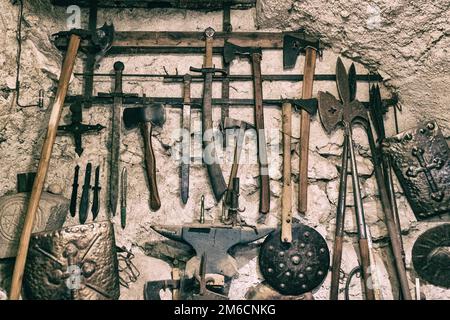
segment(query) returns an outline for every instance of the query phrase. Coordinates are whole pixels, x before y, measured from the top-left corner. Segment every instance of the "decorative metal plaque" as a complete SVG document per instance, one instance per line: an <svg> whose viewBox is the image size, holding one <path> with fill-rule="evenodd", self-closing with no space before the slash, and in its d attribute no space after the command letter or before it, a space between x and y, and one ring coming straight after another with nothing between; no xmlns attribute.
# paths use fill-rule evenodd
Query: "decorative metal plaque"
<svg viewBox="0 0 450 320"><path fill-rule="evenodd" d="M391 156L394 169L412 209L418 220L423 220L435 216L444 214L450 212L450 164L449 149L446 141L436 122L432 121L423 124L415 128L405 131L398 135L385 139L383 143L383 151L387 154Z"/></svg>
<svg viewBox="0 0 450 320"><path fill-rule="evenodd" d="M25 193L17 194L0 197L0 259L5 258L15 257L16 255L21 232L29 200L29 194ZM34 232L50 231L60 229L64 224L69 208L69 200L59 195L55 195L45 192L43 192L37 212L34 225Z"/></svg>
<svg viewBox="0 0 450 320"><path fill-rule="evenodd" d="M120 295L118 265L113 227L110 222L100 222L65 228L57 231L32 234L24 278L24 291L26 299L49 300L101 300L118 299Z"/></svg>

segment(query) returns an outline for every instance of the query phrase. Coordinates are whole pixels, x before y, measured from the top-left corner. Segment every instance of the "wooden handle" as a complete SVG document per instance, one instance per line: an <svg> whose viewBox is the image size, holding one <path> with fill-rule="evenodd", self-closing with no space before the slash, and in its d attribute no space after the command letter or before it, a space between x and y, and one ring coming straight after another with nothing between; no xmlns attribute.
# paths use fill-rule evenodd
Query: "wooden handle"
<svg viewBox="0 0 450 320"><path fill-rule="evenodd" d="M69 44L62 68L57 89L56 98L52 107L47 133L42 149L37 173L34 182L32 191L29 202L21 235L13 273L10 294L10 299L15 300L19 299L21 291L23 275L26 261L30 238L34 223L49 165L50 160L54 143L56 137L57 129L68 88L78 50L80 43L80 37L76 35L71 35Z"/></svg>
<svg viewBox="0 0 450 320"><path fill-rule="evenodd" d="M152 131L152 127L151 123L147 122L143 122L141 125L141 129L144 140L146 171L149 185L150 199L150 208L154 211L158 210L161 206L161 203L158 191L156 177L156 162L151 140Z"/></svg>
<svg viewBox="0 0 450 320"><path fill-rule="evenodd" d="M291 174L291 139L292 127L291 123L292 111L292 105L289 103L283 103L282 108L282 122L283 144L283 179L282 202L282 214L281 218L282 222L281 229L281 241L287 243L292 243L292 197Z"/></svg>
<svg viewBox="0 0 450 320"><path fill-rule="evenodd" d="M333 252L332 272L330 294L330 300L338 300L338 292L339 288L342 253L344 231L345 213L346 203L347 181L348 175L347 171L348 167L348 146L349 140L347 135L344 135L344 141L342 155L341 173L340 178L338 200L338 204L336 212L336 217L335 240Z"/></svg>
<svg viewBox="0 0 450 320"><path fill-rule="evenodd" d="M183 78L183 84L184 82L183 89L183 104L190 104L191 102L191 85L192 77L188 74L186 74Z"/></svg>
<svg viewBox="0 0 450 320"><path fill-rule="evenodd" d="M308 153L309 147L310 125L310 117L309 113L302 109L301 112L300 135L299 174L298 211L303 214L307 212L307 199L308 177ZM306 53L304 69L304 77L302 91L302 98L307 99L312 98L313 86L316 61L316 51L312 48L307 48Z"/></svg>
<svg viewBox="0 0 450 320"><path fill-rule="evenodd" d="M238 147L238 142L236 142L236 144L234 152L234 158L230 174L227 191L225 202L228 206L231 205L232 194L233 186L233 181L237 176L237 174L239 166L239 158L237 153L239 152Z"/></svg>
<svg viewBox="0 0 450 320"><path fill-rule="evenodd" d="M205 44L205 56L204 67L207 68L212 68L213 66L212 60L213 56L213 35L211 36L206 35Z"/></svg>
<svg viewBox="0 0 450 320"><path fill-rule="evenodd" d="M262 58L260 53L253 53L251 57L254 83L255 114L255 125L257 132L257 143L258 157L260 172L260 213L267 214L270 210L270 182L268 166L267 151L265 133L263 105L263 97L261 71L261 60Z"/></svg>
<svg viewBox="0 0 450 320"><path fill-rule="evenodd" d="M370 257L369 248L367 239L359 239L359 245L361 261L362 274L363 278L365 291L367 300L375 300L375 295L371 278Z"/></svg>
<svg viewBox="0 0 450 320"><path fill-rule="evenodd" d="M333 257L331 273L330 296L330 300L338 300L338 294L339 290L341 263L342 259L343 237L339 236L335 237L333 252Z"/></svg>

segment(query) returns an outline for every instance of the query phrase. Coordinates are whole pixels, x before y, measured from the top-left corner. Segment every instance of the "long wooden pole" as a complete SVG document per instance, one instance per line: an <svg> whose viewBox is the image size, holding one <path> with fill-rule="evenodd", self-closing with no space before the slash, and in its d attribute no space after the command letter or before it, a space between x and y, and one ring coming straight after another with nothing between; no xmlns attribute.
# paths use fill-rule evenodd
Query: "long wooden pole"
<svg viewBox="0 0 450 320"><path fill-rule="evenodd" d="M282 201L282 216L281 239L282 243L292 243L292 196L291 173L291 144L292 126L291 122L292 112L292 105L286 101L282 106L282 112L283 156L283 178Z"/></svg>
<svg viewBox="0 0 450 320"><path fill-rule="evenodd" d="M300 135L299 171L298 207L298 211L303 214L307 212L307 199L308 177L308 153L309 147L310 125L310 117L309 113L302 109L301 112ZM307 99L312 98L313 87L317 53L314 48L307 48L306 52L304 68L304 77L302 91L302 98Z"/></svg>
<svg viewBox="0 0 450 320"><path fill-rule="evenodd" d="M53 147L56 137L57 129L68 88L78 50L80 43L80 37L77 35L71 35L70 41L62 68L55 100L52 109L48 126L48 131L42 149L37 174L35 178L31 195L23 227L13 273L10 295L10 300L18 300L21 292L23 277L30 239L34 223L49 165Z"/></svg>

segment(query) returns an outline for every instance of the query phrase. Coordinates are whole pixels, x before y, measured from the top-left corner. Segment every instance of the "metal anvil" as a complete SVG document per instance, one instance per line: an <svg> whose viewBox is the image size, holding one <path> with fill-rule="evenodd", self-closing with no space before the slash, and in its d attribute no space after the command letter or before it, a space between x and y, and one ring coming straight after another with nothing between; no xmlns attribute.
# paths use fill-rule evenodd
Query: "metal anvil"
<svg viewBox="0 0 450 320"><path fill-rule="evenodd" d="M275 230L267 227L255 229L249 227L231 226L208 224L190 224L183 226L152 226L152 229L164 236L175 241L182 241L192 246L196 253L196 256L190 259L186 265L186 276L190 277L194 276L195 272L199 272L201 257L206 255L206 274L219 274L228 277L234 276L237 272L237 267L236 260L228 254L229 250L236 245L250 243L264 237Z"/></svg>

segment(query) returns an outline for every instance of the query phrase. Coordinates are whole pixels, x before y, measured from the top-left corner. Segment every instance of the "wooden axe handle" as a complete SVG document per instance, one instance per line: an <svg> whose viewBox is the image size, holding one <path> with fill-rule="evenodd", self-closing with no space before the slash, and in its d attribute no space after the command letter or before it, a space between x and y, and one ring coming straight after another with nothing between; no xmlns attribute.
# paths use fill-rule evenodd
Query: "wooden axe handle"
<svg viewBox="0 0 450 320"><path fill-rule="evenodd" d="M38 169L34 183L28 206L22 231L15 263L10 292L10 300L18 300L21 293L22 283L23 277L30 239L45 180L47 173L60 118L65 99L80 43L80 36L72 34L70 39L60 76L55 100L52 109L48 126L47 133L42 149Z"/></svg>
<svg viewBox="0 0 450 320"><path fill-rule="evenodd" d="M144 142L145 155L146 171L149 185L150 199L150 208L155 211L161 207L161 203L158 191L156 177L156 161L154 151L153 151L151 138L152 132L152 124L148 122L141 122L141 129Z"/></svg>
<svg viewBox="0 0 450 320"><path fill-rule="evenodd" d="M310 124L310 117L309 113L302 109L301 112L300 135L299 173L299 178L298 211L304 214L307 210L307 199L308 177L308 154L309 146ZM312 98L313 86L317 52L312 48L307 48L306 53L304 69L304 78L302 90L302 99L308 99Z"/></svg>
<svg viewBox="0 0 450 320"><path fill-rule="evenodd" d="M282 108L282 123L283 145L283 178L282 201L282 208L281 241L287 243L292 243L292 197L291 174L291 141L292 127L291 123L292 113L292 105L289 103L283 103Z"/></svg>

